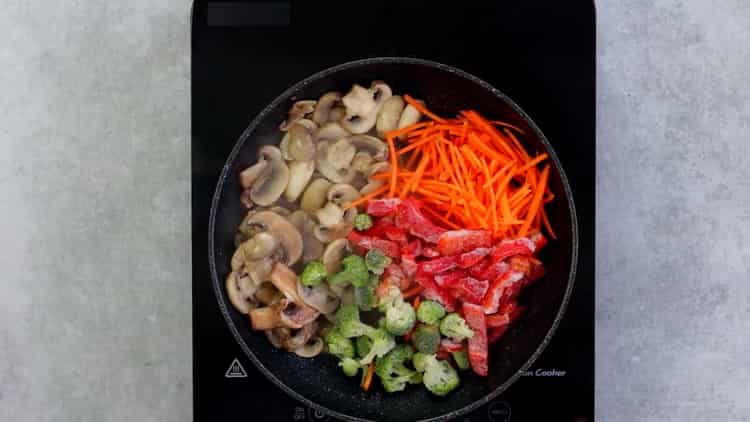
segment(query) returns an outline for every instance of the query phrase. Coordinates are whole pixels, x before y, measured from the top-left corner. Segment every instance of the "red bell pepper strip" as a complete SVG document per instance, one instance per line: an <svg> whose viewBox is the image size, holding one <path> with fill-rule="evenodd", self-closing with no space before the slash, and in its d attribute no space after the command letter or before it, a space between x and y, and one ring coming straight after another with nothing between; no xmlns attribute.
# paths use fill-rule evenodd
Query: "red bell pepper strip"
<svg viewBox="0 0 750 422"><path fill-rule="evenodd" d="M471 366L475 373L481 376L487 376L488 372L488 346L487 329L485 321L485 315L481 306L468 303L463 304L464 317L469 327L473 330L474 334L468 341L468 355Z"/></svg>
<svg viewBox="0 0 750 422"><path fill-rule="evenodd" d="M397 287L401 290L404 290L408 287L407 278L399 265L393 264L389 264L385 269L381 278L381 283L386 283Z"/></svg>
<svg viewBox="0 0 750 422"><path fill-rule="evenodd" d="M485 271L494 263L489 259L483 259L475 265L469 268L469 274L476 278L481 278Z"/></svg>
<svg viewBox="0 0 750 422"><path fill-rule="evenodd" d="M430 220L419 210L418 202L408 199L402 201L397 205L395 225L409 231L413 235L431 243L437 243L438 238L447 230L437 226Z"/></svg>
<svg viewBox="0 0 750 422"><path fill-rule="evenodd" d="M401 258L401 262L400 266L404 273L410 284L411 280L413 280L418 268L417 264L414 257L410 255L406 254L402 254Z"/></svg>
<svg viewBox="0 0 750 422"><path fill-rule="evenodd" d="M479 263L486 256L491 252L490 248L483 247L481 248L477 248L471 251L460 254L458 262L461 268L468 268L473 266Z"/></svg>
<svg viewBox="0 0 750 422"><path fill-rule="evenodd" d="M486 315L486 323L488 328L493 328L502 326L510 323L510 319L508 313L502 313L502 308L497 314Z"/></svg>
<svg viewBox="0 0 750 422"><path fill-rule="evenodd" d="M437 301L442 304L446 311L451 312L455 311L456 300L443 289L438 286L435 282L433 276L422 271L418 270L415 276L415 281L426 289L422 292L422 296L428 299Z"/></svg>
<svg viewBox="0 0 750 422"><path fill-rule="evenodd" d="M490 328L488 331L488 344L492 344L498 341L506 332L509 327L509 323L501 326Z"/></svg>
<svg viewBox="0 0 750 422"><path fill-rule="evenodd" d="M535 242L529 238L524 237L522 238L508 240L504 240L495 245L491 254L492 260L495 262L502 261L514 255L532 255L537 249Z"/></svg>
<svg viewBox="0 0 750 422"><path fill-rule="evenodd" d="M440 274L435 275L434 279L437 285L442 288L446 288L448 289L457 287L462 280L468 276L467 270L458 269L456 270L447 272Z"/></svg>
<svg viewBox="0 0 750 422"><path fill-rule="evenodd" d="M381 217L392 213L396 211L397 207L402 201L398 198L390 198L388 199L382 199L372 200L368 201L366 209L366 213L372 216Z"/></svg>
<svg viewBox="0 0 750 422"><path fill-rule="evenodd" d="M422 243L419 239L415 239L405 244L407 245L402 246L402 254L406 254L415 257L422 255Z"/></svg>
<svg viewBox="0 0 750 422"><path fill-rule="evenodd" d="M492 245L492 232L485 230L473 230L464 229L460 230L447 231L440 235L437 244L438 251L444 256L454 255L469 251L478 248L488 247Z"/></svg>
<svg viewBox="0 0 750 422"><path fill-rule="evenodd" d="M439 252L436 248L429 246L423 248L422 255L428 258L433 258L441 256Z"/></svg>
<svg viewBox="0 0 750 422"><path fill-rule="evenodd" d="M439 350L444 351L450 353L456 352L462 350L465 346L460 342L456 342L452 340L447 338L443 338L440 343Z"/></svg>
<svg viewBox="0 0 750 422"><path fill-rule="evenodd" d="M470 277L464 277L453 290L455 297L463 301L478 304L482 304L482 301L488 289L489 282L486 280L480 280Z"/></svg>
<svg viewBox="0 0 750 422"><path fill-rule="evenodd" d="M395 226L391 226L384 229L384 236L388 239L397 242L401 244L406 244L408 241L407 236L405 231Z"/></svg>
<svg viewBox="0 0 750 422"><path fill-rule="evenodd" d="M494 280L509 271L509 266L506 262L500 261L491 264L485 271L480 274L477 278L489 280Z"/></svg>
<svg viewBox="0 0 750 422"><path fill-rule="evenodd" d="M493 314L498 312L501 302L505 297L505 291L511 287L515 283L523 279L523 274L519 272L509 271L501 276L496 278L490 286L483 300L482 304L485 314Z"/></svg>
<svg viewBox="0 0 750 422"><path fill-rule="evenodd" d="M458 265L458 261L457 257L441 257L419 263L419 269L424 272L428 274L433 274L442 273L457 267Z"/></svg>
<svg viewBox="0 0 750 422"><path fill-rule="evenodd" d="M377 249L387 256L394 258L400 258L400 248L397 243L389 240L381 239L376 237L364 236L353 230L346 238L355 245L368 250Z"/></svg>

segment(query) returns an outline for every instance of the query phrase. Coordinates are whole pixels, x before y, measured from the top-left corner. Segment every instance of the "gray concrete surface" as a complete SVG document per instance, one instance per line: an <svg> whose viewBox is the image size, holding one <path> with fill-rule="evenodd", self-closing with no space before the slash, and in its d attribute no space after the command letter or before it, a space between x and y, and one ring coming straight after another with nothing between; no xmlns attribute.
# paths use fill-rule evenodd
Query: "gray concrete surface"
<svg viewBox="0 0 750 422"><path fill-rule="evenodd" d="M5 0L0 9L0 229L0 268L0 421L186 421L192 417L189 243L189 6L184 0L115 2L62 0L53 2ZM745 0L599 0L598 175L597 413L601 421L750 421L750 248L750 95L750 4Z"/></svg>

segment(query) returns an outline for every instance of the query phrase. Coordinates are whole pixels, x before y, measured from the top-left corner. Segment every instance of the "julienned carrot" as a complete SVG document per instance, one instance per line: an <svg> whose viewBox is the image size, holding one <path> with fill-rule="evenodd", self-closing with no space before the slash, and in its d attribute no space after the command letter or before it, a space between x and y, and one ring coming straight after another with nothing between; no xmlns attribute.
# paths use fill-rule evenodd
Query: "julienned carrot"
<svg viewBox="0 0 750 422"><path fill-rule="evenodd" d="M357 206L377 197L389 189L389 185L384 185L372 192L357 199L347 204L342 208L347 209Z"/></svg>
<svg viewBox="0 0 750 422"><path fill-rule="evenodd" d="M419 294L423 289L422 285L418 285L413 288L402 293L405 300Z"/></svg>
<svg viewBox="0 0 750 422"><path fill-rule="evenodd" d="M363 390L368 391L370 387L373 378L375 363L374 361L369 364L369 365L361 386Z"/></svg>
<svg viewBox="0 0 750 422"><path fill-rule="evenodd" d="M444 118L432 113L423 103L405 95L405 101L423 114L428 120L386 134L391 168L370 178L385 183L382 187L346 206L358 205L376 197L415 197L425 204L423 210L441 224L452 229L467 228L480 228L490 230L496 238L524 235L539 230L544 230L554 238L554 233L544 208L554 197L547 185L550 169L549 165L540 170L549 157L546 153L530 154L523 147L518 137L525 133L517 127L503 122L488 120L474 110L462 111L457 118Z"/></svg>
<svg viewBox="0 0 750 422"><path fill-rule="evenodd" d="M417 296L414 301L413 304L413 309L416 310L417 310L421 302L421 296Z"/></svg>

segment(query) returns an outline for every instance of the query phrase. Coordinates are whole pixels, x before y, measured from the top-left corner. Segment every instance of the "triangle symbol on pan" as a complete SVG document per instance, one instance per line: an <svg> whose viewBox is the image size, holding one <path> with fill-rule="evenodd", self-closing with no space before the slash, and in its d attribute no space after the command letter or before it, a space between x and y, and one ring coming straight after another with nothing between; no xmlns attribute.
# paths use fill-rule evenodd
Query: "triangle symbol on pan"
<svg viewBox="0 0 750 422"><path fill-rule="evenodd" d="M225 374L225 378L246 378L247 374L245 370L237 358L235 358L227 370Z"/></svg>

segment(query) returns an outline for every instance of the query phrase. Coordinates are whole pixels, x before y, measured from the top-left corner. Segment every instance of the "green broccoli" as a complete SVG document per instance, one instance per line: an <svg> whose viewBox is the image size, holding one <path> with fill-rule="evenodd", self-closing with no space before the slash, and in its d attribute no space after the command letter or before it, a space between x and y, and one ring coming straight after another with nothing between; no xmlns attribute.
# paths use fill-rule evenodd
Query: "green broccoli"
<svg viewBox="0 0 750 422"><path fill-rule="evenodd" d="M354 296L355 302L360 309L364 311L368 311L372 309L376 306L377 302L377 298L375 292L376 286L370 284L365 286L359 287L355 287L354 292Z"/></svg>
<svg viewBox="0 0 750 422"><path fill-rule="evenodd" d="M461 341L467 338L473 337L474 333L468 326L463 318L459 315L455 313L450 313L440 322L440 331L444 336L452 338L455 341Z"/></svg>
<svg viewBox="0 0 750 422"><path fill-rule="evenodd" d="M372 345L368 353L360 360L360 364L365 365L370 363L377 357L382 357L396 346L393 336L383 329L374 329L366 335L372 340Z"/></svg>
<svg viewBox="0 0 750 422"><path fill-rule="evenodd" d="M458 368L464 370L470 368L470 364L467 353L466 349L462 349L458 351L452 352L452 355L455 361Z"/></svg>
<svg viewBox="0 0 750 422"><path fill-rule="evenodd" d="M386 392L395 392L404 390L407 383L419 380L415 375L415 371L406 367L404 363L412 358L413 353L411 348L406 345L399 345L384 356L377 359L376 363L375 372L380 378L382 384Z"/></svg>
<svg viewBox="0 0 750 422"><path fill-rule="evenodd" d="M423 383L428 390L432 393L439 396L445 396L457 387L460 382L457 371L446 361L438 361L434 355L427 355L424 360L425 370L423 376Z"/></svg>
<svg viewBox="0 0 750 422"><path fill-rule="evenodd" d="M356 339L355 346L356 351L357 355L361 358L365 356L370 352L372 345L372 341L369 337L365 336L361 336Z"/></svg>
<svg viewBox="0 0 750 422"><path fill-rule="evenodd" d="M346 376L351 377L355 376L362 367L359 362L354 359L348 357L344 357L339 363L339 365L342 369Z"/></svg>
<svg viewBox="0 0 750 422"><path fill-rule="evenodd" d="M368 270L375 274L381 275L384 271L387 266L391 264L392 260L377 249L371 249L366 253L365 258L365 262Z"/></svg>
<svg viewBox="0 0 750 422"><path fill-rule="evenodd" d="M417 350L424 353L431 354L437 353L440 342L440 334L437 327L433 325L419 325L412 334L412 342Z"/></svg>
<svg viewBox="0 0 750 422"><path fill-rule="evenodd" d="M354 226L356 230L361 231L366 230L372 227L373 223L372 219L369 215L365 213L361 213L356 216L354 222Z"/></svg>
<svg viewBox="0 0 750 422"><path fill-rule="evenodd" d="M399 298L403 299L402 293L397 286L390 285L387 290L385 295L380 298L378 304L378 310L382 313L386 313L388 309L392 304L396 300Z"/></svg>
<svg viewBox="0 0 750 422"><path fill-rule="evenodd" d="M404 335L413 327L416 322L416 315L414 310L410 304L404 301L401 291L396 286L391 286L388 290L387 295L381 298L378 309L385 314L385 327L387 331L394 335Z"/></svg>
<svg viewBox="0 0 750 422"><path fill-rule="evenodd" d="M335 316L336 322L336 328L341 335L347 338L352 338L364 335L371 336L375 328L362 323L359 316L359 311L356 305L353 304L349 305L344 305L340 307Z"/></svg>
<svg viewBox="0 0 750 422"><path fill-rule="evenodd" d="M319 261L310 261L305 267L300 277L300 280L303 285L310 286L315 286L319 284L324 281L327 276L325 266Z"/></svg>
<svg viewBox="0 0 750 422"><path fill-rule="evenodd" d="M426 324L437 324L441 318L445 317L445 310L441 304L435 301L425 300L420 303L416 315L418 320Z"/></svg>
<svg viewBox="0 0 750 422"><path fill-rule="evenodd" d="M329 284L334 285L348 283L350 283L356 287L361 287L367 285L370 280L369 274L363 258L356 255L350 255L342 260L343 270L334 275L329 278Z"/></svg>
<svg viewBox="0 0 750 422"><path fill-rule="evenodd" d="M415 352L412 358L412 362L415 369L419 372L424 372L425 368L425 359L428 355L428 354L420 352Z"/></svg>
<svg viewBox="0 0 750 422"><path fill-rule="evenodd" d="M353 358L355 349L353 343L350 339L345 337L337 330L331 330L325 337L325 342L328 348L328 352L340 358Z"/></svg>

